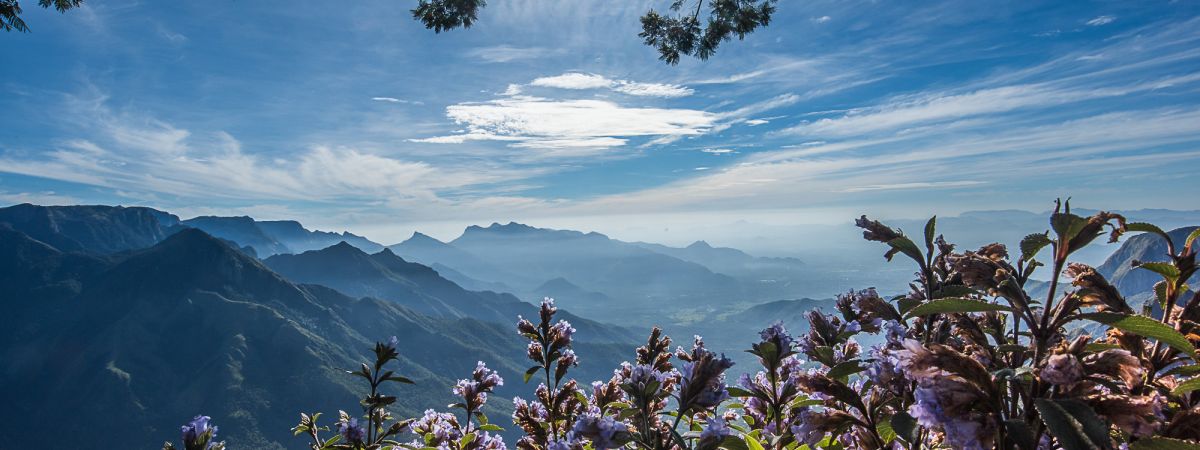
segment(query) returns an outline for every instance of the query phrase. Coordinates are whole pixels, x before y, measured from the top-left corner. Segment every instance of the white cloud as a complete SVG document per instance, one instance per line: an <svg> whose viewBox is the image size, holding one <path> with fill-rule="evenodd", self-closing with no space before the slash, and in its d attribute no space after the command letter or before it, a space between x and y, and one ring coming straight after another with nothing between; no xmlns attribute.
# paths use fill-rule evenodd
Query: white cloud
<svg viewBox="0 0 1200 450"><path fill-rule="evenodd" d="M161 194L186 199L245 201L259 200L345 203L375 202L382 198L395 203L441 201L444 195L466 192L494 183L517 180L545 172L538 168L516 169L485 164L435 165L420 161L410 161L353 148L318 145L279 156L244 152L240 142L225 132L193 133L156 120L112 112L100 101L75 103L82 108L64 113L87 137L66 140L38 152L0 153L0 173L13 173L105 188L128 195L137 194L146 199ZM49 202L47 194L26 194L22 196Z"/></svg>
<svg viewBox="0 0 1200 450"><path fill-rule="evenodd" d="M839 191L850 193L856 192L879 191L904 190L913 189L927 189L950 188L976 186L988 183L984 181L977 181L965 180L963 181L945 181L923 182L912 182L885 184L863 185L847 187Z"/></svg>
<svg viewBox="0 0 1200 450"><path fill-rule="evenodd" d="M561 75L537 78L530 82L531 86L576 90L607 89L633 96L646 96L666 98L672 98L688 96L693 94L694 90L686 87L672 84L648 83L610 79L601 75L585 73L569 72Z"/></svg>
<svg viewBox="0 0 1200 450"><path fill-rule="evenodd" d="M812 22L821 23L825 23L831 20L831 17L827 15L819 17L818 17L811 19L814 21Z"/></svg>
<svg viewBox="0 0 1200 450"><path fill-rule="evenodd" d="M528 148L606 148L624 145L628 137L680 137L704 134L717 123L718 118L716 114L700 110L628 107L606 100L555 100L540 98L519 96L478 103L466 103L447 107L447 116L466 129L467 133L414 140L429 143L459 143L469 140L498 140L519 142L513 146Z"/></svg>
<svg viewBox="0 0 1200 450"><path fill-rule="evenodd" d="M716 148L706 148L701 150L701 152L707 153L715 155L722 155L727 154L738 153L734 149Z"/></svg>
<svg viewBox="0 0 1200 450"><path fill-rule="evenodd" d="M566 73L561 75L546 77L540 77L533 80L530 85L534 86L581 90L586 89L598 89L609 88L613 85L614 81L600 75L581 73Z"/></svg>
<svg viewBox="0 0 1200 450"><path fill-rule="evenodd" d="M769 120L761 119L750 119L745 121L746 124L752 126L756 126L766 124L770 122Z"/></svg>
<svg viewBox="0 0 1200 450"><path fill-rule="evenodd" d="M557 50L553 50L541 47L516 47L508 45L501 45L472 49L465 54L470 57L493 63L502 63L525 60L538 59L547 56L564 53L561 49Z"/></svg>
<svg viewBox="0 0 1200 450"><path fill-rule="evenodd" d="M394 97L372 97L372 101L382 102L404 104L423 105L424 103L420 101L414 101L396 98Z"/></svg>
<svg viewBox="0 0 1200 450"><path fill-rule="evenodd" d="M802 123L782 131L782 133L818 136L854 136L869 133L902 130L913 127L930 125L979 116L999 114L1021 109L1041 109L1088 100L1121 96L1200 81L1200 73L1164 78L1152 81L1142 80L1134 84L1119 86L1094 87L1080 84L1078 80L1069 80L1031 84L1020 84L983 89L962 93L935 92L914 97L901 98L870 108L855 109L841 116Z"/></svg>
<svg viewBox="0 0 1200 450"><path fill-rule="evenodd" d="M1109 24L1115 21L1117 17L1110 15L1103 15L1092 19L1086 22L1086 25L1091 26L1101 26Z"/></svg>

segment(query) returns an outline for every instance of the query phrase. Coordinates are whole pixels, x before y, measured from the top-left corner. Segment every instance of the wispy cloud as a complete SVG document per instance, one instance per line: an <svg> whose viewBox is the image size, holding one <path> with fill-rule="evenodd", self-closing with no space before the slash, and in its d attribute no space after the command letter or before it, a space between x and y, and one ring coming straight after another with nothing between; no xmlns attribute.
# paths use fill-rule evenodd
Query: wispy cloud
<svg viewBox="0 0 1200 450"><path fill-rule="evenodd" d="M599 89L607 89L633 96L644 96L668 98L685 97L693 94L695 90L682 86L670 84L637 82L626 80L614 80L597 74L570 72L561 75L537 78L530 82L531 86L578 90Z"/></svg>
<svg viewBox="0 0 1200 450"><path fill-rule="evenodd" d="M1085 25L1092 26L1101 26L1109 24L1115 21L1117 17L1110 15L1102 15L1087 21Z"/></svg>
<svg viewBox="0 0 1200 450"><path fill-rule="evenodd" d="M408 100L392 97L371 97L373 101L390 103L407 104L420 105L424 105L424 103L420 101L416 101Z"/></svg>
<svg viewBox="0 0 1200 450"><path fill-rule="evenodd" d="M624 145L629 137L676 137L700 135L712 128L720 118L716 114L699 110L676 108L627 107L611 101L591 99L571 100L559 100L522 96L517 96L484 102L452 105L447 108L447 116L466 129L465 133L413 140L428 143L460 143L466 140L487 140L514 141L516 146L531 148L606 148Z"/></svg>
<svg viewBox="0 0 1200 450"><path fill-rule="evenodd" d="M949 188L975 186L987 184L987 181L980 181L965 180L961 181L945 181L915 182L883 184L853 186L842 189L839 191L850 193L856 192L879 191L907 190L910 189L930 189Z"/></svg>
<svg viewBox="0 0 1200 450"><path fill-rule="evenodd" d="M532 60L563 53L563 49L550 49L542 47L519 47L508 45L498 45L473 49L465 53L468 57L492 63L504 63L518 61Z"/></svg>
<svg viewBox="0 0 1200 450"><path fill-rule="evenodd" d="M139 194L144 197L161 194L179 198L246 201L261 200L346 203L373 202L380 198L395 202L436 200L492 183L520 179L540 172L536 169L517 170L502 167L436 166L420 161L409 161L352 148L317 145L294 152L289 157L267 157L243 150L241 141L222 131L195 133L155 119L110 110L104 97L73 101L74 108L62 113L77 124L86 137L67 139L49 148L30 153L0 152L0 172L45 178ZM35 199L36 194L21 194Z"/></svg>

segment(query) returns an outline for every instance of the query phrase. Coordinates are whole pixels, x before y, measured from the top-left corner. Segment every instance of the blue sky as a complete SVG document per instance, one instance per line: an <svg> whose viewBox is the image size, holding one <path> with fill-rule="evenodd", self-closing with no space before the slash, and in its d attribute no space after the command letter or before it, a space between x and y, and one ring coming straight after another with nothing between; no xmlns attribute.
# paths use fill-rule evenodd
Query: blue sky
<svg viewBox="0 0 1200 450"><path fill-rule="evenodd" d="M1055 197L1070 195L1089 208L1195 208L1200 151L1200 3L1184 1L906 2L782 1L772 25L740 41L725 43L713 59L666 66L637 38L639 14L670 2L586 0L492 0L475 28L436 35L409 17L412 0L335 2L165 2L95 1L64 15L29 5L24 16L33 33L0 35L0 202L138 204L183 214L248 214L262 219L295 218L318 228L354 230L390 244L419 228L447 238L467 223L515 220L575 229L623 230L634 239L686 223L844 223L861 212L884 217L912 217L984 209L1046 210Z"/></svg>

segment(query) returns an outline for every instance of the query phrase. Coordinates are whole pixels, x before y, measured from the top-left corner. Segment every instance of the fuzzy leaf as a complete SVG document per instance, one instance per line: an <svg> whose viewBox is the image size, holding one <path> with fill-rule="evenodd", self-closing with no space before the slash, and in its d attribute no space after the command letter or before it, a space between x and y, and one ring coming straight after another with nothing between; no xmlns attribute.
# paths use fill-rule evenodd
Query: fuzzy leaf
<svg viewBox="0 0 1200 450"><path fill-rule="evenodd" d="M1200 378L1193 378L1177 385L1172 391L1172 394L1179 395L1183 395L1196 390L1200 389Z"/></svg>
<svg viewBox="0 0 1200 450"><path fill-rule="evenodd" d="M898 251L913 259L923 266L924 264L923 257L918 247L908 238L904 236L900 236L889 241L887 243L894 251ZM888 252L889 256L894 252Z"/></svg>
<svg viewBox="0 0 1200 450"><path fill-rule="evenodd" d="M829 378L838 379L861 372L866 369L857 359L840 363L830 369L827 375Z"/></svg>
<svg viewBox="0 0 1200 450"><path fill-rule="evenodd" d="M910 310L906 314L906 319L926 315L942 313L958 313L973 312L996 311L1009 311L1011 308L1007 306L980 301L960 298L944 298L930 301L920 305Z"/></svg>
<svg viewBox="0 0 1200 450"><path fill-rule="evenodd" d="M1194 348L1186 338L1174 329L1151 318L1139 315L1130 315L1107 312L1100 312L1080 315L1083 318L1088 319L1142 336L1156 339L1186 354L1196 361L1197 356Z"/></svg>
<svg viewBox="0 0 1200 450"><path fill-rule="evenodd" d="M1090 450L1099 449L1106 450L1111 448L1111 441L1108 435L1107 427L1089 406L1077 400L1066 399L1062 400L1044 399L1037 399L1035 405L1048 429L1064 450Z"/></svg>
<svg viewBox="0 0 1200 450"><path fill-rule="evenodd" d="M1163 262L1144 262L1137 266L1136 267L1157 273L1169 282L1173 283L1179 278L1180 273L1177 267L1169 263Z"/></svg>
<svg viewBox="0 0 1200 450"><path fill-rule="evenodd" d="M539 370L543 368L540 366L533 366L528 369L524 374L523 378L525 383L528 383L531 377Z"/></svg>
<svg viewBox="0 0 1200 450"><path fill-rule="evenodd" d="M1187 237L1185 241L1185 247L1191 248L1193 244L1200 236L1200 228L1197 229L1190 233Z"/></svg>
<svg viewBox="0 0 1200 450"><path fill-rule="evenodd" d="M1046 233L1034 233L1024 237L1020 243L1020 247L1022 255L1022 260L1029 261L1043 248L1052 243Z"/></svg>

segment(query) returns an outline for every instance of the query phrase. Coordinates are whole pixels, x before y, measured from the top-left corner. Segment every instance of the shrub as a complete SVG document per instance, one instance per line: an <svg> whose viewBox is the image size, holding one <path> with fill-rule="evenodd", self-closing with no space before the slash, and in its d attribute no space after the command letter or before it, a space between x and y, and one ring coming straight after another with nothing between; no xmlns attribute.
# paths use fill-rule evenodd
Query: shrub
<svg viewBox="0 0 1200 450"><path fill-rule="evenodd" d="M961 252L936 233L934 218L923 228L922 246L901 232L864 216L856 221L866 239L887 245L886 259L902 254L917 264L916 278L907 294L885 299L872 288L838 296L835 312L810 311L808 333L793 337L779 322L763 330L749 351L761 366L729 387L724 375L734 362L708 349L698 335L689 348L670 349L672 340L655 327L632 361L621 364L609 380L592 382L589 390L567 375L578 359L571 347L573 328L565 321L553 321L557 310L551 298L542 303L537 323L520 318L517 331L529 340L527 356L534 363L525 373L525 381L540 380L530 400L515 398L512 421L524 434L514 443L519 450L603 450L623 447L642 450L891 449L951 448L956 449L1195 449L1200 438L1200 366L1196 365L1196 343L1200 341L1200 296L1184 283L1197 271L1195 243L1200 232L1192 233L1181 247L1155 225L1128 222L1120 215L1102 212L1086 218L1071 213L1069 202L1058 206L1050 218L1050 231L1025 236L1015 259L1001 243ZM472 376L454 385L462 416L429 410L419 419L396 420L386 411L396 398L378 392L386 382L411 383L384 367L397 357L394 341L375 345L375 365L348 372L369 382L361 417L340 411L336 435L317 423L320 414L303 414L294 432L307 435L312 449L504 450L506 445L480 410L492 389L504 382L480 361ZM1071 255L1107 232L1114 243L1125 232L1149 232L1167 239L1169 261L1134 263L1163 277L1155 287L1156 297L1137 310L1094 268L1068 261ZM204 416L183 428L186 449L219 448ZM1031 274L1049 266L1047 294L1034 297ZM864 350L855 338L861 334L882 335L881 343ZM1079 331L1092 322L1108 330L1101 337Z"/></svg>

